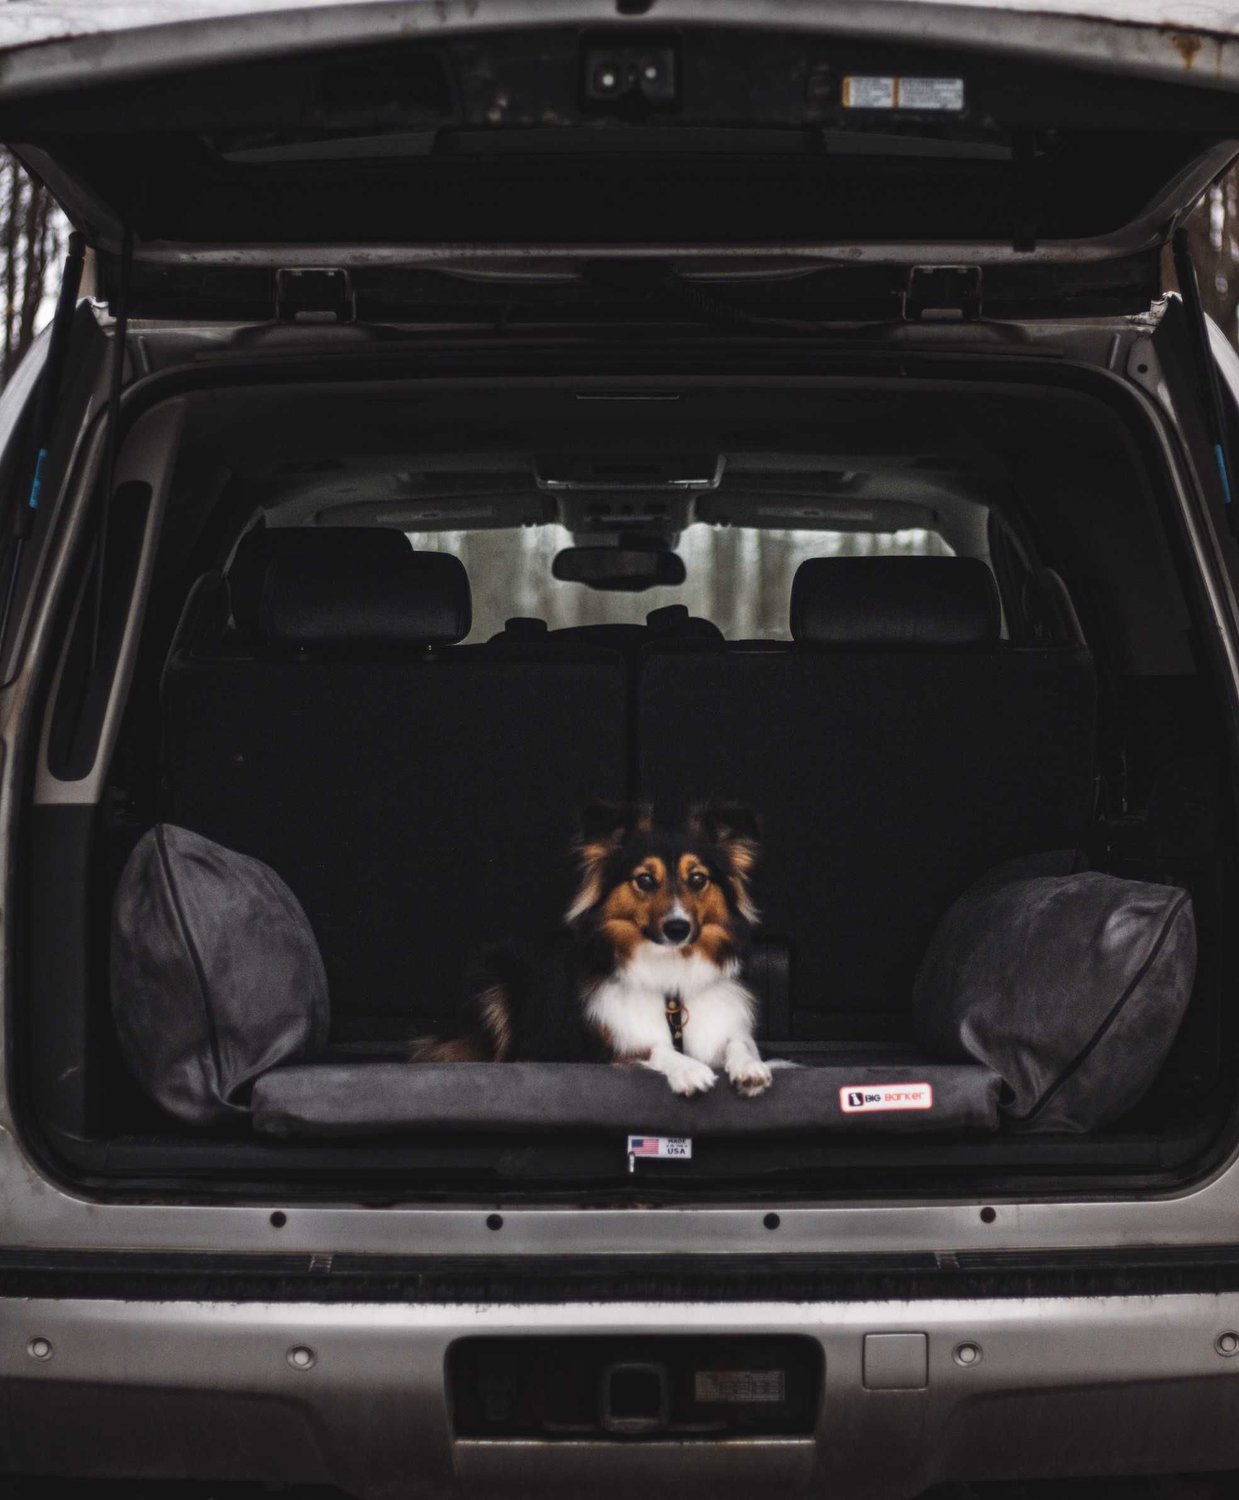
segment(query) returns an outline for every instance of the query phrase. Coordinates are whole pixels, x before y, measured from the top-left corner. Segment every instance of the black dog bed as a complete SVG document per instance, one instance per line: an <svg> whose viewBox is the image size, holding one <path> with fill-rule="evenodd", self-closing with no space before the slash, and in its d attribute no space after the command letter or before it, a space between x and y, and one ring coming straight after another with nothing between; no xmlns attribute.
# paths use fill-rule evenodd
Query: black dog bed
<svg viewBox="0 0 1239 1500"><path fill-rule="evenodd" d="M855 1132L992 1132L1003 1119L1020 1131L1082 1132L1112 1122L1140 1100L1164 1062L1191 994L1196 962L1195 924L1186 891L1083 870L1073 854L1047 854L1000 867L961 895L944 917L920 969L913 1006L924 1054L918 1057L833 1056L812 1066L779 1068L769 1091L754 1099L737 1097L722 1076L705 1096L677 1098L661 1076L636 1066L573 1064L441 1064L332 1059L325 1050L327 995L315 938L290 889L267 867L184 830L159 825L138 844L121 879L114 910L112 980L118 1035L134 1077L169 1112L199 1126L250 1114L257 1131L274 1136L323 1138L396 1133L595 1130L690 1136Z"/></svg>
<svg viewBox="0 0 1239 1500"><path fill-rule="evenodd" d="M662 1076L642 1068L598 1064L478 1063L360 1063L287 1066L267 1073L255 1085L252 1097L254 1125L263 1134L287 1137L340 1137L428 1131L553 1133L565 1130L696 1137L795 1134L826 1130L902 1132L992 1131L998 1127L999 1076L983 1066L942 1064L880 1066L869 1064L776 1068L773 1085L752 1100L738 1096L722 1076L710 1092L687 1099L673 1094Z"/></svg>

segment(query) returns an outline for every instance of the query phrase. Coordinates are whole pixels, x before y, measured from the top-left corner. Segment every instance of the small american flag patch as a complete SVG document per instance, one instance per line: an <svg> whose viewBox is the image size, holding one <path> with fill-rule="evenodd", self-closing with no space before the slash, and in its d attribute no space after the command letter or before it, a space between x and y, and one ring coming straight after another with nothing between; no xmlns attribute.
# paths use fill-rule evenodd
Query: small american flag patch
<svg viewBox="0 0 1239 1500"><path fill-rule="evenodd" d="M631 1157L660 1158L669 1159L692 1159L692 1139L688 1138L628 1135L627 1153Z"/></svg>

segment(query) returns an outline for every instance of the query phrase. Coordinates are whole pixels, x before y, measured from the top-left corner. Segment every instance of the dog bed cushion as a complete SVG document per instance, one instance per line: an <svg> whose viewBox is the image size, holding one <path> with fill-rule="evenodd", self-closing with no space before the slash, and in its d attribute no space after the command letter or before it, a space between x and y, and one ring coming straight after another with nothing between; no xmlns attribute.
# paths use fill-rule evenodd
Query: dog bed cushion
<svg viewBox="0 0 1239 1500"><path fill-rule="evenodd" d="M114 902L111 971L113 1008L121 1049L135 1077L160 1105L182 1120L201 1125L245 1115L251 1082L274 1066L311 1055L326 1042L329 1014L327 980L315 937L296 897L270 867L182 828L161 823L142 837L126 864Z"/></svg>
<svg viewBox="0 0 1239 1500"><path fill-rule="evenodd" d="M672 1093L663 1077L640 1067L603 1064L483 1063L354 1063L289 1066L273 1070L255 1084L252 1103L256 1130L273 1136L337 1138L426 1131L489 1132L500 1130L552 1133L570 1130L702 1137L828 1131L893 1132L993 1131L997 1126L998 1077L977 1064L881 1065L870 1062L776 1069L772 1086L758 1098L740 1098L721 1077L709 1093L685 1099Z"/></svg>
<svg viewBox="0 0 1239 1500"><path fill-rule="evenodd" d="M1142 1098L1162 1066L1186 1009L1195 977L1196 938L1191 899L1185 890L1078 869L1078 855L1055 853L1002 865L985 876L955 902L937 929L917 977L913 1007L920 1037L932 1054L945 1060L982 1062L1004 1080L1002 1107L1016 1129L1082 1133L1118 1119Z"/></svg>

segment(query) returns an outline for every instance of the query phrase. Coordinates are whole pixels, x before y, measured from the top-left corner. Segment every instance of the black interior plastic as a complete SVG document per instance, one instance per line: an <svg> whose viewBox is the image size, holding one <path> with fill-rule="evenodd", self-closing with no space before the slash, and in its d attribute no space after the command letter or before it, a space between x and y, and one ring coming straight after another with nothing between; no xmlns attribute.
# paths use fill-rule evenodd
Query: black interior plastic
<svg viewBox="0 0 1239 1500"><path fill-rule="evenodd" d="M67 782L85 776L95 762L102 720L107 706L135 582L151 504L151 485L141 481L130 481L119 486L109 501L104 542L96 536L86 586L78 609L49 731L48 764L54 775Z"/></svg>
<svg viewBox="0 0 1239 1500"><path fill-rule="evenodd" d="M21 100L0 109L0 135L45 150L142 237L209 244L488 242L660 243L987 240L1027 247L1039 240L1103 235L1131 222L1193 156L1232 130L1224 96L1206 90L931 49L729 27L632 33L551 28L166 72L134 86L76 87L71 96ZM958 109L850 107L847 79L893 77L960 80ZM643 43L665 82L652 92L641 82L617 92L597 87L609 49Z"/></svg>

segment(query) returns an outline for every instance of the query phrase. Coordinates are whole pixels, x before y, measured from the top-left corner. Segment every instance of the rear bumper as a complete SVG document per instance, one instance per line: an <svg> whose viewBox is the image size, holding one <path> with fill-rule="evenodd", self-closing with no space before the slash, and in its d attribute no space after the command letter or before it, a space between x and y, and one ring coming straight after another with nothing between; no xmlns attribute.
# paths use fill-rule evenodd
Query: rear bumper
<svg viewBox="0 0 1239 1500"><path fill-rule="evenodd" d="M443 1305L0 1299L0 1410L4 1471L48 1475L241 1479L334 1484L358 1497L586 1493L631 1497L643 1485L681 1494L752 1495L754 1487L843 1497L905 1497L941 1480L1216 1470L1239 1467L1239 1355L1219 1352L1219 1337L1239 1327L1239 1293L1127 1297L840 1303ZM455 1441L444 1386L444 1354L453 1340L469 1334L730 1333L799 1332L820 1340L826 1357L824 1406L814 1438L683 1443L620 1441L605 1443ZM924 1334L928 1373L921 1387L875 1390L866 1386L865 1337L890 1332ZM961 1364L957 1350L974 1344L980 1356Z"/></svg>

